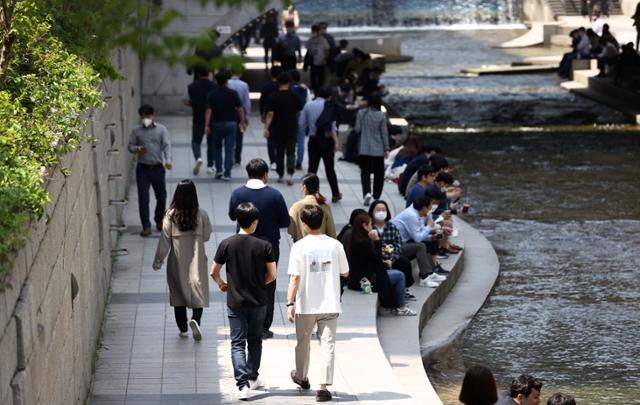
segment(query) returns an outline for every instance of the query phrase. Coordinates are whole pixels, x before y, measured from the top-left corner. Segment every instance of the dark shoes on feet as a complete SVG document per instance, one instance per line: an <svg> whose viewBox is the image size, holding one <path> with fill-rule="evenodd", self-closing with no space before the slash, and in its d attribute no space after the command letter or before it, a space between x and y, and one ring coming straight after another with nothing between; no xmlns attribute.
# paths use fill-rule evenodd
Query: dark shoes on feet
<svg viewBox="0 0 640 405"><path fill-rule="evenodd" d="M332 203L336 203L340 201L342 199L342 195L341 193L332 197Z"/></svg>
<svg viewBox="0 0 640 405"><path fill-rule="evenodd" d="M301 379L296 376L296 370L292 370L290 374L291 378L292 381L303 389L307 390L310 389L310 384L307 378L303 380Z"/></svg>
<svg viewBox="0 0 640 405"><path fill-rule="evenodd" d="M150 228L144 228L142 232L140 234L141 237L147 237L151 235L152 233Z"/></svg>
<svg viewBox="0 0 640 405"><path fill-rule="evenodd" d="M265 339L273 338L274 334L272 331L268 330L264 331L263 330L262 336L262 340L267 340Z"/></svg>
<svg viewBox="0 0 640 405"><path fill-rule="evenodd" d="M156 222L156 228L158 231L162 231L162 222Z"/></svg>
<svg viewBox="0 0 640 405"><path fill-rule="evenodd" d="M316 393L316 401L319 402L326 402L331 400L332 398L330 391L326 390L317 390Z"/></svg>

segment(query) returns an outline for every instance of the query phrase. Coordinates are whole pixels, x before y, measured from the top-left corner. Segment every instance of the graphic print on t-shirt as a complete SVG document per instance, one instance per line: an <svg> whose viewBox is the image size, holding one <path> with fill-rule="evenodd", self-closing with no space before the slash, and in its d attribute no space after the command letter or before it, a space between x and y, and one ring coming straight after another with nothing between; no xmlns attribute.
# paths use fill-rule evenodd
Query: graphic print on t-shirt
<svg viewBox="0 0 640 405"><path fill-rule="evenodd" d="M306 262L307 268L309 273L330 272L332 269L332 265L331 252L316 251L311 253L306 254Z"/></svg>

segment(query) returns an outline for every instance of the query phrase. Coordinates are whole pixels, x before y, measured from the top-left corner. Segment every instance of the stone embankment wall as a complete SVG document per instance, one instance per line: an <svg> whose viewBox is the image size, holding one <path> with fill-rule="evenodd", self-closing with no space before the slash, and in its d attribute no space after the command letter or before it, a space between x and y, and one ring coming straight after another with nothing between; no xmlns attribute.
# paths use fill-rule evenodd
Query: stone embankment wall
<svg viewBox="0 0 640 405"><path fill-rule="evenodd" d="M125 50L114 51L114 63L128 79L103 84L106 107L92 112L85 132L93 139L82 143L78 149L64 158L60 166L69 169L67 177L58 167L51 175L46 187L51 194L51 204L45 209L49 219L30 223L28 242L19 253L7 288L0 292L0 405L59 404L82 404L91 381L92 363L101 326L111 275L112 251L116 246L118 234L109 227L121 222L122 205L114 205L114 200L124 200L131 157L126 148L129 130L136 121L140 98L139 63L135 54Z"/></svg>

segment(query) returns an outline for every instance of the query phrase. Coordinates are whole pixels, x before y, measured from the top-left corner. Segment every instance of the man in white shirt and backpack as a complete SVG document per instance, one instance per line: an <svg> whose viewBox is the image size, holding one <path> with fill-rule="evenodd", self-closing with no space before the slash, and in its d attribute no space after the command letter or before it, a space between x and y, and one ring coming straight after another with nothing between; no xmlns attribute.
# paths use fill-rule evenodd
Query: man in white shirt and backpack
<svg viewBox="0 0 640 405"><path fill-rule="evenodd" d="M316 401L321 402L332 400L331 394L327 389L327 385L332 385L334 368L337 319L341 312L340 293L340 277L347 277L349 269L347 259L342 244L336 240L320 232L323 216L323 210L318 205L305 205L300 212L300 217L307 235L291 247L288 272L290 279L287 298L287 314L290 322L295 322L297 344L295 349L296 369L291 372L291 380L305 390L311 387L307 377L310 359L310 339L315 326L321 343L322 356L320 389L316 391Z"/></svg>

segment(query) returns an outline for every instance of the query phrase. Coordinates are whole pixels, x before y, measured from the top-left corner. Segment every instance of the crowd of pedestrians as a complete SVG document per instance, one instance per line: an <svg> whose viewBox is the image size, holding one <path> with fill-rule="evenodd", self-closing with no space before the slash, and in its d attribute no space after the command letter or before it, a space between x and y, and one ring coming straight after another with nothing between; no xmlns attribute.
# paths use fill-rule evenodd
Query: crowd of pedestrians
<svg viewBox="0 0 640 405"><path fill-rule="evenodd" d="M320 341L321 361L316 401L331 401L337 327L344 288L364 293L378 292L381 316L416 316L409 303L416 299L410 288L437 288L447 277L447 272L438 261L462 251L451 240L457 233L452 216L468 213L469 205L461 202L463 190L441 149L424 145L415 137L403 137L401 129L390 125L381 101L387 90L379 83L382 70L364 53L356 49L349 50L347 41L336 42L323 22L313 26L304 59L301 53L301 42L295 31L300 23L294 8L283 11L281 34L274 14L267 17L262 27L266 64L269 49L277 63L270 67L270 80L261 88L260 111L271 166L263 159L253 158L245 164L247 183L233 190L228 203L228 218L237 224L237 233L218 244L209 274L204 245L213 231L208 215L199 205L194 181L182 180L177 186L169 210L165 210L166 192L165 171L172 168L171 148L166 127L156 121L152 106L144 105L139 109L141 125L131 131L128 151L137 154L136 179L143 238L151 235L149 187L153 187L157 202L154 219L160 237L152 269L161 270L165 257L170 299L180 336L187 337L189 327L195 340L202 339L202 315L209 302L209 275L226 296L231 342L231 358L239 399L248 399L252 390L261 387L260 368L262 341L273 337L273 323L281 231L286 228L293 243L288 260L287 319L296 325L295 369L290 372L292 383L309 390L310 341L314 332ZM212 82L210 72L198 66L185 103L193 110L192 132L193 176L199 175L202 166L201 143L207 137L206 174L230 182L234 165L241 164L243 136L251 110L248 84L240 79L241 71L218 70ZM468 370L459 399L466 404L538 405L542 383L525 375L514 380L509 391L498 396L491 371L482 367ZM363 207L353 210L348 224L338 233L329 201L320 192L319 164L322 159L334 204L342 199L335 167L335 152L342 151L342 159L359 164ZM304 197L288 206L281 192L269 185L271 170L277 174L277 182L293 186L295 170L301 170L306 142L309 166L299 183ZM382 196L385 177L398 185L398 192L406 198L406 207L395 214ZM297 65L302 61L311 71L310 89L301 80ZM547 404L570 405L569 397L556 393ZM337 132L341 123L350 128L342 141ZM418 272L413 273L412 260L417 264ZM190 321L186 309L193 311Z"/></svg>

